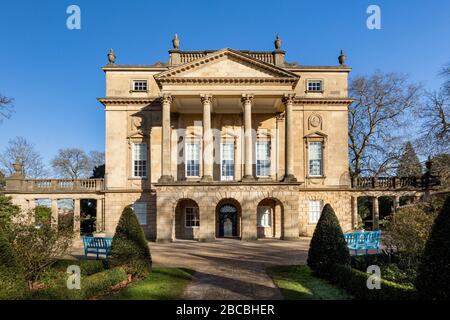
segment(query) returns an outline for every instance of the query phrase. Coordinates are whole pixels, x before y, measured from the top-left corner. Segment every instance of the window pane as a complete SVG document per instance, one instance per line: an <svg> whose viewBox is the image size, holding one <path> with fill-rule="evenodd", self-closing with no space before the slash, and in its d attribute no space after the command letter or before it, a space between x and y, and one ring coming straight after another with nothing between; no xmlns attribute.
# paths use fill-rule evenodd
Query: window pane
<svg viewBox="0 0 450 320"><path fill-rule="evenodd" d="M146 177L147 175L147 145L144 143L139 144L135 143L137 144L133 144L133 176L136 177Z"/></svg>
<svg viewBox="0 0 450 320"><path fill-rule="evenodd" d="M318 80L309 80L308 83L307 87L308 91L322 91L322 81Z"/></svg>
<svg viewBox="0 0 450 320"><path fill-rule="evenodd" d="M142 225L146 225L147 223L147 204L143 202L135 202L133 206L133 210L141 226Z"/></svg>
<svg viewBox="0 0 450 320"><path fill-rule="evenodd" d="M185 226L188 227L198 227L200 219L199 218L199 212L198 208L190 207L186 207L185 210Z"/></svg>
<svg viewBox="0 0 450 320"><path fill-rule="evenodd" d="M266 177L270 175L270 144L267 140L262 142L257 142L256 147L256 175Z"/></svg>
<svg viewBox="0 0 450 320"><path fill-rule="evenodd" d="M233 180L234 178L234 143L223 143L222 145L222 149L221 156L222 154L221 169L221 176L222 180Z"/></svg>
<svg viewBox="0 0 450 320"><path fill-rule="evenodd" d="M186 176L189 177L196 177L200 176L200 163L199 159L200 153L200 147L199 143L187 143L186 146Z"/></svg>
<svg viewBox="0 0 450 320"><path fill-rule="evenodd" d="M133 90L136 91L147 91L147 81L145 80L137 80L133 82Z"/></svg>
<svg viewBox="0 0 450 320"><path fill-rule="evenodd" d="M322 202L319 200L312 200L310 201L309 202L309 222L312 223L317 223L320 217L321 213Z"/></svg>
<svg viewBox="0 0 450 320"><path fill-rule="evenodd" d="M311 142L308 147L309 153L309 175L314 176L320 176L323 174L322 167L322 143L320 142Z"/></svg>

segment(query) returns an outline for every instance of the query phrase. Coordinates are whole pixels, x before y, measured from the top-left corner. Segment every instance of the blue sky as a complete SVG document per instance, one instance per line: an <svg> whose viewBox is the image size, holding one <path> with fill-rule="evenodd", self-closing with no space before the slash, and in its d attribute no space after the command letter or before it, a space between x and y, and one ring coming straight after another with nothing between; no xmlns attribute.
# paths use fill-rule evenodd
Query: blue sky
<svg viewBox="0 0 450 320"><path fill-rule="evenodd" d="M104 110L95 98L105 96L104 74L100 68L107 62L106 53L111 46L117 54L117 63L144 64L167 60L173 34L179 33L182 48L186 50L231 48L257 50L272 50L275 34L279 33L283 41L283 48L287 53L287 60L309 65L336 65L340 48L346 52L348 65L354 68L352 74L364 74L378 70L408 73L414 81L420 82L429 88L437 88L441 82L437 74L441 66L450 60L450 0L418 1L366 1L362 0L320 1L236 1L232 0L222 1L146 1L82 0L12 1L0 0L0 93L15 98L15 113L0 125L0 151L4 149L8 139L21 135L33 143L47 161L53 157L59 148L78 147L88 150L104 150ZM366 28L367 8L371 4L380 5L382 15L382 30L370 30ZM81 7L81 30L67 30L66 25L66 9L71 3Z"/></svg>

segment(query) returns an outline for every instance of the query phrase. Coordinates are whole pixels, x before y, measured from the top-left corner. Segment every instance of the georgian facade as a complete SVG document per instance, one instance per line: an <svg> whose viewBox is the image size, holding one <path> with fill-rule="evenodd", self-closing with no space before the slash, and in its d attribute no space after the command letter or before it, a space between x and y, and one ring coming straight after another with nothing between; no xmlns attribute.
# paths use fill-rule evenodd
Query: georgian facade
<svg viewBox="0 0 450 320"><path fill-rule="evenodd" d="M262 238L294 239L312 235L324 204L331 203L345 232L358 226L358 197L370 197L372 201L372 228L377 230L379 223L378 196L392 196L394 212L398 208L401 196L419 199L438 189L431 182L431 160L427 166L427 173L422 177L360 177L350 180L348 170L348 106L352 101L348 96L348 77L350 70L345 64L345 57L341 51L337 66L309 66L285 62L285 52L281 50L281 40L277 37L274 51L261 52L229 49L200 51L183 51L179 49L179 39L175 37L168 62L149 65L118 65L112 49L108 55L109 64L103 67L106 77L106 96L98 99L105 108L106 132L106 170L104 179L26 179L20 159L13 164L15 172L6 179L5 194L25 211L31 211L45 200L52 213L52 222L57 226L67 213L73 215L73 230L76 235L93 232L81 228L83 200L95 205L96 221L93 229L101 234L113 235L123 209L131 204L148 239L162 241L189 239L208 241L223 237L247 240Z"/></svg>
<svg viewBox="0 0 450 320"><path fill-rule="evenodd" d="M229 49L201 51L180 51L174 38L174 49L170 51L169 62L150 65L116 65L114 53L109 54L110 63L102 68L106 76L106 97L98 99L105 106L106 120L106 165L104 203L104 223L106 233L113 233L123 208L131 203L149 239L164 241L176 239L196 239L206 241L221 237L233 237L248 239L267 237L290 239L312 234L324 203L332 203L345 231L352 228L352 201L348 171L347 108L351 102L347 92L349 68L344 63L345 56L341 55L337 66L307 66L287 63L278 38L275 51L259 52Z"/></svg>

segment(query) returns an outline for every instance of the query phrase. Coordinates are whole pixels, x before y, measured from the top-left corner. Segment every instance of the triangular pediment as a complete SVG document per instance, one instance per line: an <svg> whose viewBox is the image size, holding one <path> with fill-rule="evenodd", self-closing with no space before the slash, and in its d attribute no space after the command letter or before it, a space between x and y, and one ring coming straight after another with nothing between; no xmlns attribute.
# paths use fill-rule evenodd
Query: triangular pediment
<svg viewBox="0 0 450 320"><path fill-rule="evenodd" d="M283 69L271 64L253 58L241 52L230 49L225 49L216 51L203 57L173 68L155 76L155 80L165 80L173 78L179 79L208 78L232 78L236 79L243 78L268 79L273 78L297 80L298 76L291 72Z"/></svg>

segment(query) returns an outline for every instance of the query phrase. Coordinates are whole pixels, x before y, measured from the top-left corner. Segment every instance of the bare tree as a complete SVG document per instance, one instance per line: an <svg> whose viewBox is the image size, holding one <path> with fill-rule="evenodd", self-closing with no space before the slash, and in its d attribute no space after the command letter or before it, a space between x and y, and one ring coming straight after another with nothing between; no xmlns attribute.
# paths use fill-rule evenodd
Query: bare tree
<svg viewBox="0 0 450 320"><path fill-rule="evenodd" d="M104 152L96 151L90 151L88 156L89 160L90 169L91 171L94 170L95 167L98 167L105 164L105 154Z"/></svg>
<svg viewBox="0 0 450 320"><path fill-rule="evenodd" d="M349 94L356 100L349 106L349 147L350 173L354 178L363 174L379 175L393 169L401 154L401 129L404 122L410 115L409 111L413 109L420 103L421 86L410 82L406 75L395 73L383 73L378 71L369 76L358 76L351 80L349 87Z"/></svg>
<svg viewBox="0 0 450 320"><path fill-rule="evenodd" d="M63 178L69 178L76 179L86 177L90 172L90 163L89 158L83 150L76 148L69 148L67 149L60 149L56 157L51 161L53 169L57 175Z"/></svg>
<svg viewBox="0 0 450 320"><path fill-rule="evenodd" d="M48 172L40 154L35 150L34 145L30 143L23 137L16 137L16 138L9 140L7 147L0 155L0 169L6 176L11 175L14 171L12 165L15 161L19 160L23 162L24 169L23 173L26 178L44 178L47 176Z"/></svg>
<svg viewBox="0 0 450 320"><path fill-rule="evenodd" d="M440 91L427 92L425 107L421 114L423 122L422 127L423 131L424 141L428 147L434 153L449 152L450 132L450 95L447 95L443 87Z"/></svg>
<svg viewBox="0 0 450 320"><path fill-rule="evenodd" d="M447 96L450 96L450 61L449 63L445 65L442 69L440 73L440 76L444 78L444 82L443 87Z"/></svg>
<svg viewBox="0 0 450 320"><path fill-rule="evenodd" d="M10 118L12 112L13 102L14 100L11 98L4 96L0 94L0 124L4 118Z"/></svg>

